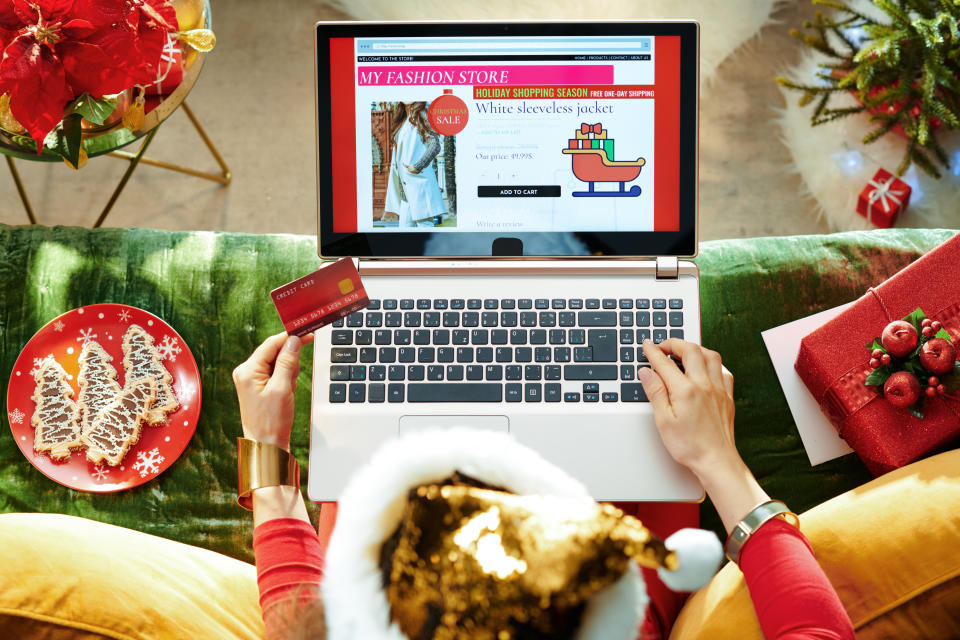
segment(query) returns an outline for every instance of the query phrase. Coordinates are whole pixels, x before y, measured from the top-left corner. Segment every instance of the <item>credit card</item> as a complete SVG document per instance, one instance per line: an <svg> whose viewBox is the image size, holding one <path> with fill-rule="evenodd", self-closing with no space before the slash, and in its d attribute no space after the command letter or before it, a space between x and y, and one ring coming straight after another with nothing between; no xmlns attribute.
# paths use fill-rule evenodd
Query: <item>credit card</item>
<svg viewBox="0 0 960 640"><path fill-rule="evenodd" d="M287 333L301 337L356 311L366 308L369 304L369 299L364 289L353 258L345 257L335 262L329 263L312 273L273 290L271 296Z"/></svg>

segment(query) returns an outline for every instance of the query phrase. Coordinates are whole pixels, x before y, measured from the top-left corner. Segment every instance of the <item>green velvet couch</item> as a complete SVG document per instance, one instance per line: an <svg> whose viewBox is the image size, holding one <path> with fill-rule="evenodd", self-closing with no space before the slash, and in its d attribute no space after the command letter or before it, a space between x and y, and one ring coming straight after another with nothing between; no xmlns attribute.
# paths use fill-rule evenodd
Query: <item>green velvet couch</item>
<svg viewBox="0 0 960 640"><path fill-rule="evenodd" d="M0 513L33 511L65 513L116 524L251 560L251 517L235 505L235 437L240 434L239 413L230 373L266 336L283 330L268 291L317 267L315 237L139 230L0 226L0 388L4 402L11 369L22 347L48 320L72 308L102 302L126 303L161 316L183 336L196 358L201 374L203 405L195 435L181 458L158 478L127 492L103 495L75 492L48 479L25 460L8 430L6 407L0 441ZM781 237L703 242L696 260L702 273L702 343L719 351L736 378L737 441L744 458L767 491L802 512L871 478L854 454L811 468L760 335L760 331L851 300L957 232L946 230L883 230L819 236ZM298 411L292 444L306 474L311 366L308 346L297 392ZM719 522L708 502L702 506L703 525L720 531Z"/></svg>

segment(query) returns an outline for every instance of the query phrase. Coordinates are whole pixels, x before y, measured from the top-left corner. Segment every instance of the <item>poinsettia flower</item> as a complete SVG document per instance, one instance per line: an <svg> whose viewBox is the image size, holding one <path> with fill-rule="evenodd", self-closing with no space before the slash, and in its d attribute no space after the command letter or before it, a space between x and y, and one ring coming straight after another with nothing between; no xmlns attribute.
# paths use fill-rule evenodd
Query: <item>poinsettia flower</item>
<svg viewBox="0 0 960 640"><path fill-rule="evenodd" d="M122 91L135 85L151 84L154 80L168 32L176 29L176 14L168 0L0 0L0 45L4 46L0 64L0 93L10 93L10 111L36 142L39 155L45 137L64 118L64 108L84 92L96 98Z"/></svg>

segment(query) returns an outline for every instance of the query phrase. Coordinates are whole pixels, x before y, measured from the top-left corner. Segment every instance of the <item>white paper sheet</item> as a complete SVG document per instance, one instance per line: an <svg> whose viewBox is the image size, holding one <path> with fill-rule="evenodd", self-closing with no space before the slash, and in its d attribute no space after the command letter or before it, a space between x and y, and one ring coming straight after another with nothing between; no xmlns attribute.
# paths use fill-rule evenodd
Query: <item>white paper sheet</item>
<svg viewBox="0 0 960 640"><path fill-rule="evenodd" d="M845 310L852 303L848 303L762 332L762 336L795 421L810 462L814 466L852 452L851 448L842 440L794 369L794 365L802 338Z"/></svg>

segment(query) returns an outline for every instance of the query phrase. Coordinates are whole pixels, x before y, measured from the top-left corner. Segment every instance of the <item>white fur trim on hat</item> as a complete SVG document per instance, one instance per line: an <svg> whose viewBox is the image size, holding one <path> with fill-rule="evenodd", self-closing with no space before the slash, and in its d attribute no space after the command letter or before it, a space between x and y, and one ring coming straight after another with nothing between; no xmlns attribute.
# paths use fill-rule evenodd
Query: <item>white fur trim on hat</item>
<svg viewBox="0 0 960 640"><path fill-rule="evenodd" d="M385 444L350 480L339 501L337 519L327 554L322 588L330 640L408 640L398 627L389 621L389 606L382 588L379 555L381 545L394 531L400 520L409 490L422 484L439 481L458 471L489 484L503 487L518 494L539 494L573 498L592 499L582 484L506 434L461 428L451 428L408 435ZM621 579L595 596L586 609L577 640L634 640L647 606L646 590L638 568L632 563Z"/></svg>

